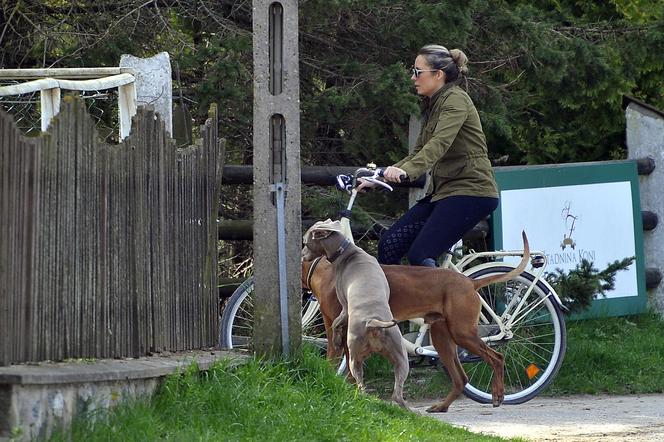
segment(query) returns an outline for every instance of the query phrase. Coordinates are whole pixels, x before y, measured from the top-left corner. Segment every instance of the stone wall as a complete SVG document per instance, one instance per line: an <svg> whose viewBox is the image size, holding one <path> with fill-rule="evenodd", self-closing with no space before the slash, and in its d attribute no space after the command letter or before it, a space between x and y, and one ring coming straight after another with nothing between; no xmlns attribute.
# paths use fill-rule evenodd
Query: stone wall
<svg viewBox="0 0 664 442"><path fill-rule="evenodd" d="M648 175L639 175L641 209L656 213L658 220L664 219L664 112L658 110L636 100L628 99L628 104L626 108L626 141L628 149L628 155L629 159L652 158L655 163L655 169ZM660 226L648 231L644 231L644 250L646 267L654 267L661 272L664 268L664 229ZM649 300L651 305L664 315L664 284L660 283L657 287L649 291Z"/></svg>

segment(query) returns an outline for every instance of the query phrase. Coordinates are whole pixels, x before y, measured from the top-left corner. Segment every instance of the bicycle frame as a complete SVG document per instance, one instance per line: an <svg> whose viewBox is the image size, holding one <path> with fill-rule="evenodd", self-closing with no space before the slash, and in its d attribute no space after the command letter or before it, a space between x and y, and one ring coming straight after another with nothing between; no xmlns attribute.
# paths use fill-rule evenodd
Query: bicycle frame
<svg viewBox="0 0 664 442"><path fill-rule="evenodd" d="M483 312L485 309L500 327L501 332L496 335L484 337L485 342L494 341L498 341L506 337L511 338L511 328L543 302L543 298L519 316L525 303L536 284L541 280L546 264L546 257L544 264L534 276L525 293L521 296L516 296L512 298L500 318L480 295L480 299L484 308L480 314L482 320L489 322ZM449 260L448 267L465 274L478 270L478 266L471 267L464 272L466 265L478 258L499 258L509 256L523 256L523 250L519 251L472 252L465 256L456 264L451 263L451 258L446 258L446 264ZM531 251L531 256L536 255L545 256L542 251ZM496 266L494 262L485 267ZM517 301L518 305L514 306Z"/></svg>
<svg viewBox="0 0 664 442"><path fill-rule="evenodd" d="M541 256L544 264L539 267L539 271L533 274L534 278L523 295L512 297L501 316L498 316L485 300L479 295L483 308L480 313L481 321L487 323L491 322L485 315L485 311L500 328L500 333L481 337L486 343L512 337L512 328L516 325L532 311L543 303L545 299L552 295L557 303L562 307L562 303L555 292L542 277L547 264L546 255L541 251L531 251L530 256ZM505 265L494 260L510 256L523 256L523 250L476 252L471 250L468 254L460 255L458 263L453 263L452 259L455 253L448 253L440 267L451 269L460 273L468 275L481 269ZM437 351L432 350L433 346L421 346L429 328L422 318L415 318L408 321L418 327L416 338L414 342L403 339L407 352L414 355L438 357ZM528 310L522 311L527 300L533 289L538 283L542 283L550 289L546 298L541 298L537 303L528 306ZM355 185L359 171L368 171L368 169L358 169L354 175L350 195L345 214L351 213L358 193ZM344 235L354 244L349 217L344 215L340 217L340 221ZM470 267L466 267L474 261L483 258L489 258L495 261ZM453 248L454 252L461 248L461 240Z"/></svg>
<svg viewBox="0 0 664 442"><path fill-rule="evenodd" d="M512 337L511 328L516 325L532 311L544 302L545 297L533 304L526 310L522 312L523 307L536 284L541 281L545 282L542 277L545 268L545 264L533 275L534 279L529 283L528 288L523 295L513 297L507 305L503 314L499 317L483 297L479 296L483 308L480 313L480 321L486 323L492 322L485 315L485 311L500 329L500 333L480 337L484 342L499 341L503 339ZM496 261L471 267L464 271L465 267L477 258L496 258L508 256L522 256L524 251L496 251L494 252L472 252L462 257L460 261L456 264L452 262L452 254L448 254L440 268L448 268L463 274L470 274L484 268L504 266ZM438 355L431 345L421 346L430 326L420 317L408 321L418 327L416 338L413 342L404 339L404 344L408 352L415 355L437 357ZM553 294L559 304L561 304L555 293L552 289L547 297ZM531 255L544 255L540 251L531 251Z"/></svg>
<svg viewBox="0 0 664 442"><path fill-rule="evenodd" d="M340 219L341 227L344 234L350 241L350 242L354 244L354 241L350 224L350 219L345 216L341 216ZM353 205L358 193L357 189L353 188L349 201L346 208L346 211L349 212L352 210Z"/></svg>

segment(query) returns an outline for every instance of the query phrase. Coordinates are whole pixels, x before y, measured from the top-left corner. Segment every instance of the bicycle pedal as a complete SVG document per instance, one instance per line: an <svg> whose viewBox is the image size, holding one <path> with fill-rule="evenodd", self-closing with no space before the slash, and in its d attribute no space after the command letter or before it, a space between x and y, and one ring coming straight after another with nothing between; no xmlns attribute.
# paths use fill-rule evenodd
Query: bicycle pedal
<svg viewBox="0 0 664 442"><path fill-rule="evenodd" d="M467 350L461 347L457 347L457 355L460 362L462 363L479 362L483 360L478 356L471 353Z"/></svg>

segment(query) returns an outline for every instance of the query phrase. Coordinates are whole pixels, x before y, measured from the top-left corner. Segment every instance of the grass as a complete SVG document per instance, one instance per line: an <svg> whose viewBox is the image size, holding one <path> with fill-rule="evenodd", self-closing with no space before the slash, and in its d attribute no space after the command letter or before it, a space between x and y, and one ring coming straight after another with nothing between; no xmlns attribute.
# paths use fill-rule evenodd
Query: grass
<svg viewBox="0 0 664 442"><path fill-rule="evenodd" d="M552 395L571 394L631 394L664 393L664 320L654 312L636 316L608 318L567 322L568 345L563 366L547 393Z"/></svg>
<svg viewBox="0 0 664 442"><path fill-rule="evenodd" d="M567 348L562 367L551 385L540 394L544 396L583 394L633 394L664 393L664 320L656 313L647 313L643 315L585 320L567 321ZM411 369L405 388L407 400L439 398L448 391L450 384L443 371L424 366ZM392 367L380 357L372 357L365 372L365 378L370 389L381 397L389 397L392 389Z"/></svg>
<svg viewBox="0 0 664 442"><path fill-rule="evenodd" d="M405 411L376 397L389 397L392 389L392 369L381 357L371 357L364 372L368 387L377 396L361 394L334 373L326 361L312 351L307 351L295 361L264 362L253 360L236 368L223 363L201 374L194 368L179 376L170 376L154 399L120 406L109 412L77 420L67 432L54 435L52 440L123 441L167 440L282 441L352 441L502 440L471 433L424 416ZM541 395L596 394L637 394L664 393L664 321L655 312L642 315L567 322L568 342L564 363L557 377ZM449 383L442 370L425 366L412 369L405 388L407 400L439 398L449 389Z"/></svg>
<svg viewBox="0 0 664 442"><path fill-rule="evenodd" d="M449 379L439 364L433 365L423 359L421 363L412 365L407 379L404 386L404 396L407 401L423 399L441 399L449 390L451 386ZM372 355L366 362L364 377L368 392L387 400L392 394L394 380L392 366L382 356Z"/></svg>
<svg viewBox="0 0 664 442"><path fill-rule="evenodd" d="M111 412L76 420L67 432L54 435L51 440L122 441L170 440L185 441L195 440L252 441L422 441L459 440L484 441L501 439L471 433L427 417L403 410L395 405L381 401L375 397L358 393L356 389L334 373L325 360L312 351L307 351L295 361L265 362L254 360L236 367L222 363L205 372L199 372L194 368L181 375L169 377L157 395L151 401L141 401L115 408Z"/></svg>

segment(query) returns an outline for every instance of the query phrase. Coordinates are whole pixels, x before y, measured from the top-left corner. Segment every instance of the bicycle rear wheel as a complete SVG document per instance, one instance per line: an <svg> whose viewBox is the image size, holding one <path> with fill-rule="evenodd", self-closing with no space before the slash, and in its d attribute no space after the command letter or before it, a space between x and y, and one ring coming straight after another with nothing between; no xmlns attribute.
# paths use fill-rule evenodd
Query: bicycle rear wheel
<svg viewBox="0 0 664 442"><path fill-rule="evenodd" d="M249 351L253 350L254 306L254 280L253 276L243 282L233 293L226 303L222 312L219 343L222 348L227 349L245 350ZM326 351L327 343L323 321L316 298L311 294L303 293L302 304L302 336L303 342L307 342Z"/></svg>
<svg viewBox="0 0 664 442"><path fill-rule="evenodd" d="M497 341L490 341L489 345L505 356L505 370L504 374L505 390L504 404L520 404L532 399L551 383L561 366L566 348L566 331L563 313L561 308L546 285L538 282L529 295L523 307L511 329L513 336ZM506 282L490 285L481 289L480 294L499 317L514 312L504 312L514 298L524 296L535 277L529 272L525 271L515 278ZM483 361L470 356L463 365L469 379L463 394L478 402L483 403L492 403L491 386L492 368ZM499 333L499 327L485 311L484 306L479 326L480 336L486 336ZM478 270L468 275L474 279L510 272L514 267L504 266L496 266Z"/></svg>

